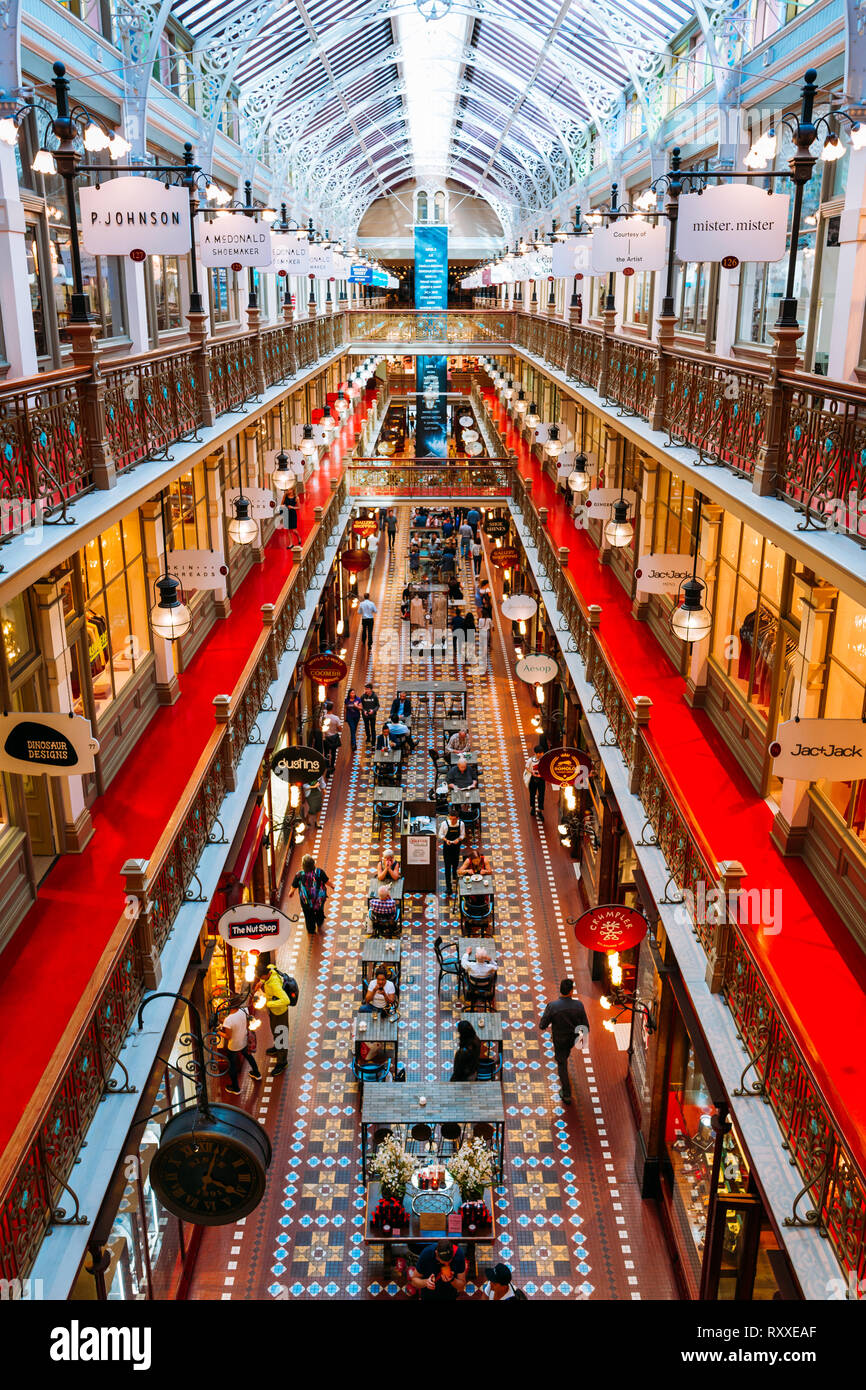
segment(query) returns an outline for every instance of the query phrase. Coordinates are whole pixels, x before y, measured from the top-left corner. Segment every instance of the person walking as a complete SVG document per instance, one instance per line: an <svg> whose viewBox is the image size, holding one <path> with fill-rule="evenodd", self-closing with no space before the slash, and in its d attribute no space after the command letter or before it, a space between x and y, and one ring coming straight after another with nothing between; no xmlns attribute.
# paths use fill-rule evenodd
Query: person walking
<svg viewBox="0 0 866 1390"><path fill-rule="evenodd" d="M324 777L320 777L315 783L304 784L303 789L304 801L307 813L313 819L313 826L316 830L320 829L318 817L323 804L324 793L327 784Z"/></svg>
<svg viewBox="0 0 866 1390"><path fill-rule="evenodd" d="M470 551L475 575L478 576L480 573L483 555L482 545L480 539L476 537L471 544Z"/></svg>
<svg viewBox="0 0 866 1390"><path fill-rule="evenodd" d="M542 1031L550 1027L555 1057L560 1083L560 1094L564 1105L573 1102L568 1070L568 1063L571 1051L577 1042L580 1031L585 1029L584 1038L589 1034L589 1023L583 1003L573 995L574 986L572 979L566 978L561 981L559 998L547 1004L538 1026Z"/></svg>
<svg viewBox="0 0 866 1390"><path fill-rule="evenodd" d="M330 879L324 869L317 867L313 855L307 854L302 857L301 869L294 877L288 896L291 897L298 890L305 922L306 929L309 934L315 934L324 921L324 907L327 896L327 885Z"/></svg>
<svg viewBox="0 0 866 1390"><path fill-rule="evenodd" d="M325 776L331 776L335 769L337 751L341 745L342 720L334 713L333 701L325 701L322 724L323 740L323 750L328 764Z"/></svg>
<svg viewBox="0 0 866 1390"><path fill-rule="evenodd" d="M536 743L532 755L526 759L524 774L524 782L529 791L530 805L530 814L542 820L544 816L545 783L538 770L541 758L545 755L541 743Z"/></svg>
<svg viewBox="0 0 866 1390"><path fill-rule="evenodd" d="M461 852L460 846L465 839L465 828L456 808L452 807L449 811L446 818L441 821L438 832L438 838L442 845L442 849L446 883L446 896L450 898L457 885L457 873Z"/></svg>
<svg viewBox="0 0 866 1390"><path fill-rule="evenodd" d="M379 539L377 533L373 533L367 539L367 550L370 557L370 566L371 570L375 566L378 550Z"/></svg>
<svg viewBox="0 0 866 1390"><path fill-rule="evenodd" d="M361 643L372 647L374 619L378 610L368 591L359 604L359 610L362 620Z"/></svg>
<svg viewBox="0 0 866 1390"><path fill-rule="evenodd" d="M344 706L344 720L349 729L352 753L357 752L357 730L362 714L362 702L355 689L351 688L347 695Z"/></svg>
<svg viewBox="0 0 866 1390"><path fill-rule="evenodd" d="M470 549L474 536L473 528L467 517L460 526L458 534L460 538L460 553L462 558L468 558L470 554Z"/></svg>
<svg viewBox="0 0 866 1390"><path fill-rule="evenodd" d="M226 1091L230 1094L240 1094L240 1071L242 1059L246 1059L249 1065L251 1078L256 1081L261 1080L261 1072L250 1049L249 1026L249 1014L241 995L233 994L229 1001L229 1011L225 1016L220 1027L220 1033L225 1040L229 1079Z"/></svg>
<svg viewBox="0 0 866 1390"><path fill-rule="evenodd" d="M273 1040L272 1046L267 1049L268 1053L275 1056L277 1064L271 1073L271 1077L278 1075L286 1070L287 1060L289 995L284 990L281 973L274 965L261 964L256 975L255 987L262 993L268 1013Z"/></svg>
<svg viewBox="0 0 866 1390"><path fill-rule="evenodd" d="M281 506L282 516L287 546L293 546L301 543L298 528L298 502L294 487L287 490L282 497Z"/></svg>
<svg viewBox="0 0 866 1390"><path fill-rule="evenodd" d="M389 551L393 551L397 529L397 520L396 513L392 510L388 512L386 524L388 536Z"/></svg>
<svg viewBox="0 0 866 1390"><path fill-rule="evenodd" d="M360 698L362 716L364 724L366 743L368 749L373 747L376 737L376 716L380 706L380 701L373 688L372 684L368 681Z"/></svg>

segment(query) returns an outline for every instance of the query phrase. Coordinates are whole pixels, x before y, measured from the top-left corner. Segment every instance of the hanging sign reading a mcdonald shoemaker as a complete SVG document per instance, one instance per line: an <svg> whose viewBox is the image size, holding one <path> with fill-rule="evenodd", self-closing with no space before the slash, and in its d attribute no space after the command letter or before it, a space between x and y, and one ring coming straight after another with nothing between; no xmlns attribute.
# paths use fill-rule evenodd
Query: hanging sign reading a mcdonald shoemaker
<svg viewBox="0 0 866 1390"><path fill-rule="evenodd" d="M0 715L0 770L23 773L43 773L50 776L69 776L95 771L95 754L99 752L99 743L92 735L90 721L76 715L34 711Z"/></svg>

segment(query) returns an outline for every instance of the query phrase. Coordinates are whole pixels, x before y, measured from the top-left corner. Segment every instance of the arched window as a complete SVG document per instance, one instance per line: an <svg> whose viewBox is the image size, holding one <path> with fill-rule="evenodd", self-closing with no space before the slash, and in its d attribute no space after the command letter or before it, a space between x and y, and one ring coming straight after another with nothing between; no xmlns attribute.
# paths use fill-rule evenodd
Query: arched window
<svg viewBox="0 0 866 1390"><path fill-rule="evenodd" d="M441 189L434 194L434 219L435 223L443 223L445 219L445 194Z"/></svg>
<svg viewBox="0 0 866 1390"><path fill-rule="evenodd" d="M426 191L421 190L417 192L416 199L416 221L420 223L428 221L428 197Z"/></svg>

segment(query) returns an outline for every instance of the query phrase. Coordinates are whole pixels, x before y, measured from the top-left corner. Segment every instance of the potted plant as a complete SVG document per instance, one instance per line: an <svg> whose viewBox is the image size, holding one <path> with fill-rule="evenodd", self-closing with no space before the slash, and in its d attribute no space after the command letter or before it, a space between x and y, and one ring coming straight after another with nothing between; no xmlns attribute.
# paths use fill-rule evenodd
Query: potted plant
<svg viewBox="0 0 866 1390"><path fill-rule="evenodd" d="M478 1201L482 1196L485 1188L492 1185L494 1173L494 1156L482 1139L476 1137L462 1144L459 1150L449 1160L446 1166L457 1184L463 1201Z"/></svg>
<svg viewBox="0 0 866 1390"><path fill-rule="evenodd" d="M414 1171L414 1161L405 1151L401 1143L392 1136L384 1140L378 1147L370 1162L370 1169L379 1180L383 1195L402 1202L408 1184Z"/></svg>

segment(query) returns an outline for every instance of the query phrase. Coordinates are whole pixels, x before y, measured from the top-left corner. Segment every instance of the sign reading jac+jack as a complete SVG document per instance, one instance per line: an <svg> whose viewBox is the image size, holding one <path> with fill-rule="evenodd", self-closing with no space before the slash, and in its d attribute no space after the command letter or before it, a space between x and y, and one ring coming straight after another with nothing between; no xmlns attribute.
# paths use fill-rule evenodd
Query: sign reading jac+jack
<svg viewBox="0 0 866 1390"><path fill-rule="evenodd" d="M83 186L79 189L83 247L90 255L126 255L137 249L149 254L189 254L191 243L188 194L186 188L166 187L155 179L132 176L119 176L96 186Z"/></svg>
<svg viewBox="0 0 866 1390"><path fill-rule="evenodd" d="M866 724L861 719L821 718L789 719L778 726L775 740L770 744L769 751L773 760L773 775L804 781L823 779L832 782L854 782L866 776Z"/></svg>
<svg viewBox="0 0 866 1390"><path fill-rule="evenodd" d="M757 186L725 184L709 187L702 192L681 196L679 201L676 255L681 262L720 262L731 256L739 261L775 262L785 256L790 199L788 195L769 193Z"/></svg>
<svg viewBox="0 0 866 1390"><path fill-rule="evenodd" d="M686 554L647 553L640 555L635 571L636 587L639 592L653 594L676 594L685 582L691 578L694 564L693 556ZM699 561L698 571L700 574L701 566Z"/></svg>

